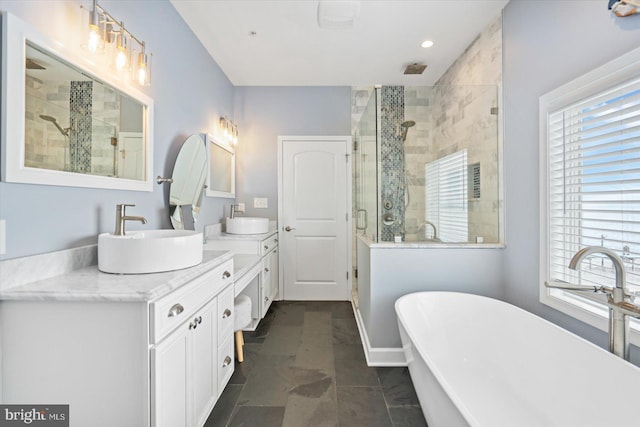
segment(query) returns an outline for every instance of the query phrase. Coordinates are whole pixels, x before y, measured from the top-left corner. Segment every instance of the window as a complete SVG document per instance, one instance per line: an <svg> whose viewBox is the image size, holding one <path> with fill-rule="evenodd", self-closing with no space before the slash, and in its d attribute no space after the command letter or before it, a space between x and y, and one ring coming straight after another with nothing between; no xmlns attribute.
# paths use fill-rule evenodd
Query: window
<svg viewBox="0 0 640 427"><path fill-rule="evenodd" d="M438 231L438 237L444 242L468 242L468 192L467 187L468 183L467 172L467 150L465 149L425 164L425 176L426 180L425 191L425 219L435 224Z"/></svg>
<svg viewBox="0 0 640 427"><path fill-rule="evenodd" d="M577 283L614 286L614 270L609 258L593 256L583 261L579 271L569 270L568 265L575 252L586 246L603 246L616 252L625 262L628 292L636 295L636 302L640 302L640 50L636 50L542 97L540 101L541 134L543 150L541 177L543 181L542 218L544 234L541 244L541 301L596 326L603 326L602 319L608 316L602 295L545 289L542 282L551 279ZM640 330L636 321L634 326Z"/></svg>

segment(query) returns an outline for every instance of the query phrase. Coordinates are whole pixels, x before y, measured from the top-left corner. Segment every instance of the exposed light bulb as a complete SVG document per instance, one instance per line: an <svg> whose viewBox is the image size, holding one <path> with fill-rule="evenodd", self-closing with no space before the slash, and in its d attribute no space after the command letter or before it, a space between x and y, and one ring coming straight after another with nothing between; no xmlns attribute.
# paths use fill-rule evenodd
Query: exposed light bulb
<svg viewBox="0 0 640 427"><path fill-rule="evenodd" d="M128 61L127 58L127 40L125 32L124 23L121 21L119 33L116 40L116 52L115 63L117 71L122 71L126 66Z"/></svg>
<svg viewBox="0 0 640 427"><path fill-rule="evenodd" d="M126 50L123 48L121 48L119 46L116 56L115 62L117 70L119 71L124 69L127 63Z"/></svg>
<svg viewBox="0 0 640 427"><path fill-rule="evenodd" d="M148 76L147 63L147 57L144 51L144 45L143 47L143 51L139 54L138 61L137 79L138 83L143 86L146 85Z"/></svg>
<svg viewBox="0 0 640 427"><path fill-rule="evenodd" d="M92 53L96 53L97 52L100 41L99 29L97 25L90 25L90 29L88 41L87 45L87 49Z"/></svg>
<svg viewBox="0 0 640 427"><path fill-rule="evenodd" d="M141 64L138 70L138 84L143 85L145 85L147 72L146 67L146 66Z"/></svg>

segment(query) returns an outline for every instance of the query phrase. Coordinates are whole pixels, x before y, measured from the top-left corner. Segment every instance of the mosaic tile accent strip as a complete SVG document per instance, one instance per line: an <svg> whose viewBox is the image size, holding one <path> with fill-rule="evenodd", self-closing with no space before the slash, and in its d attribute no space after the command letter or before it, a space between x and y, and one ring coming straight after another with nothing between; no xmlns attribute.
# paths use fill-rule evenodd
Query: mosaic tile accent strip
<svg viewBox="0 0 640 427"><path fill-rule="evenodd" d="M404 86L382 86L381 91L381 170L383 179L381 185L381 202L379 222L380 241L393 241L395 235L404 235L405 207L405 185L403 143L400 132L400 125L404 120Z"/></svg>
<svg viewBox="0 0 640 427"><path fill-rule="evenodd" d="M91 172L91 152L92 130L92 108L93 82L89 81L72 81L69 97L70 113L70 122L71 130L70 134L71 170L75 172L87 173Z"/></svg>

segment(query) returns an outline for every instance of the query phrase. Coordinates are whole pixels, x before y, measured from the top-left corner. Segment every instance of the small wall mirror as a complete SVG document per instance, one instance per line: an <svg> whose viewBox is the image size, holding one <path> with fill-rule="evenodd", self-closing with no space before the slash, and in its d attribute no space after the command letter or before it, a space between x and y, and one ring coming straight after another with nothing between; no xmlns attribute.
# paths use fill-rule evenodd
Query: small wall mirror
<svg viewBox="0 0 640 427"><path fill-rule="evenodd" d="M152 100L123 82L108 81L97 77L95 72L75 57L75 52L63 50L57 44L14 16L5 13L2 20L6 30L3 49L6 53L3 64L3 93L7 94L3 101L3 179L8 182L152 191Z"/></svg>
<svg viewBox="0 0 640 427"><path fill-rule="evenodd" d="M232 147L216 140L208 136L209 163L206 195L210 197L216 197L235 198L235 153Z"/></svg>
<svg viewBox="0 0 640 427"><path fill-rule="evenodd" d="M182 146L177 156L172 175L173 181L170 188L169 204L170 208L170 216L172 224L175 229L193 229L193 224L199 214L207 172L206 137L196 134L189 136Z"/></svg>

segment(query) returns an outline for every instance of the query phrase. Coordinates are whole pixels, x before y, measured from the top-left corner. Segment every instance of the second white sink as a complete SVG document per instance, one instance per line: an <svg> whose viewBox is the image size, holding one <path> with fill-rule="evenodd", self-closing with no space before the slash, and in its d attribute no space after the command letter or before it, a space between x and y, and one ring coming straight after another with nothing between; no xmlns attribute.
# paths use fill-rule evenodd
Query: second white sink
<svg viewBox="0 0 640 427"><path fill-rule="evenodd" d="M269 222L269 218L253 217L236 217L234 218L226 218L226 232L232 234L260 234L268 232Z"/></svg>
<svg viewBox="0 0 640 427"><path fill-rule="evenodd" d="M154 273L182 269L202 263L203 249L202 233L189 230L174 230L166 229L162 230L128 231L126 235L118 236L108 233L100 234L98 238L98 267L100 271L108 273L131 274Z"/></svg>

